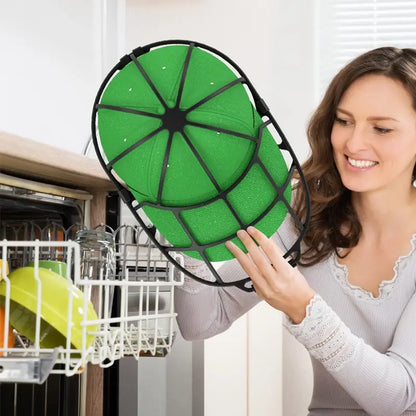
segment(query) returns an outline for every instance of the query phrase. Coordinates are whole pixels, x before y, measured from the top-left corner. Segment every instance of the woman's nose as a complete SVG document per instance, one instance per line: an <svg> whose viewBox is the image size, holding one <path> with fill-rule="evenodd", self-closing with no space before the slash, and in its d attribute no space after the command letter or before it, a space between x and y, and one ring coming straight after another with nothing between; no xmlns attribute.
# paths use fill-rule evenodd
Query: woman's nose
<svg viewBox="0 0 416 416"><path fill-rule="evenodd" d="M347 149L352 153L356 153L367 148L368 145L365 132L364 129L360 128L356 126L351 130L346 142Z"/></svg>

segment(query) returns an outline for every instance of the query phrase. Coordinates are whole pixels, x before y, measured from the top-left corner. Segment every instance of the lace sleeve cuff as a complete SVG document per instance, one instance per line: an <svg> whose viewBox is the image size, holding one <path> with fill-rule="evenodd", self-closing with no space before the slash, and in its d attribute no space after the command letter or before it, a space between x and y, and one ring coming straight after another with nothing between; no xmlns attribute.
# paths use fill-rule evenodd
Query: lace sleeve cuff
<svg viewBox="0 0 416 416"><path fill-rule="evenodd" d="M353 335L349 329L320 296L316 294L311 300L306 310L306 316L300 324L294 324L286 315L284 319L284 325L297 340L303 344L312 356L319 361L330 371L339 371L353 356L360 339Z"/></svg>

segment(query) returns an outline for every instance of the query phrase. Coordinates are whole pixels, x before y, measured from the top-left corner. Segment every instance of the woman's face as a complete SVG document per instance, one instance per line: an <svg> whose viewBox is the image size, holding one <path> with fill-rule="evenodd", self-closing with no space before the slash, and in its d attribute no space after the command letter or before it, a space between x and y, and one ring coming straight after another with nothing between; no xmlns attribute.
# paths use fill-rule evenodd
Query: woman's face
<svg viewBox="0 0 416 416"><path fill-rule="evenodd" d="M331 139L335 163L340 174L344 186L354 192L365 192L388 188L411 186L412 171L416 161L416 113L412 105L412 97L401 83L383 75L370 74L362 77L353 82L343 95L336 110L336 118L332 128Z"/></svg>

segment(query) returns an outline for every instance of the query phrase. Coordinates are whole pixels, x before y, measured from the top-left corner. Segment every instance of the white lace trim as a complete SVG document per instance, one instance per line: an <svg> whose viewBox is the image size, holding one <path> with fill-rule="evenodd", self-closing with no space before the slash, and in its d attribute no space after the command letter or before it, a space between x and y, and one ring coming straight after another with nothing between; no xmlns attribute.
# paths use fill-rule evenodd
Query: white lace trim
<svg viewBox="0 0 416 416"><path fill-rule="evenodd" d="M358 337L354 336L349 329L340 319L337 315L317 293L311 300L306 309L306 316L300 324L295 324L286 316L284 320L284 325L289 331L293 335L302 343L313 357L319 361L330 371L339 371L347 362L351 360L360 341Z"/></svg>
<svg viewBox="0 0 416 416"><path fill-rule="evenodd" d="M358 299L369 301L373 303L379 303L390 297L396 282L401 274L399 272L402 265L412 255L416 248L416 234L413 235L410 241L411 249L409 253L399 257L396 261L393 269L394 273L392 279L384 280L379 283L379 294L376 298L372 292L366 290L356 285L351 284L348 279L348 267L338 262L337 257L335 253L332 254L329 263L332 273L343 288L351 293Z"/></svg>

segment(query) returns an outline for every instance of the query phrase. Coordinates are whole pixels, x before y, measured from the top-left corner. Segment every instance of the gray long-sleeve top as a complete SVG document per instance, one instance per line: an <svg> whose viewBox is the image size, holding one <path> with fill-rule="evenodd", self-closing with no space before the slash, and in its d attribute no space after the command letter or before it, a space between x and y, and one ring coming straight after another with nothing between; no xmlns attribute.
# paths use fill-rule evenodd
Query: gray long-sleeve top
<svg viewBox="0 0 416 416"><path fill-rule="evenodd" d="M285 316L285 326L308 350L312 358L314 377L314 388L309 416L334 415L360 415L367 414L377 416L416 415L416 234L411 241L411 250L408 255L399 258L396 263L392 280L382 282L378 297L348 282L348 272L345 266L339 264L335 254L315 266L299 268L317 294L308 305L306 318L296 326ZM220 288L203 285L188 279L184 286L177 288L175 302L179 326L184 338L192 340L208 338L225 330L238 318L260 301L256 294L244 292L234 287ZM221 270L221 276L230 280L236 280L244 277L244 273L237 262L233 260L225 263ZM279 245L291 238L288 227L283 227L273 237ZM205 268L199 262L191 261L188 267ZM196 270L200 276L204 271Z"/></svg>

